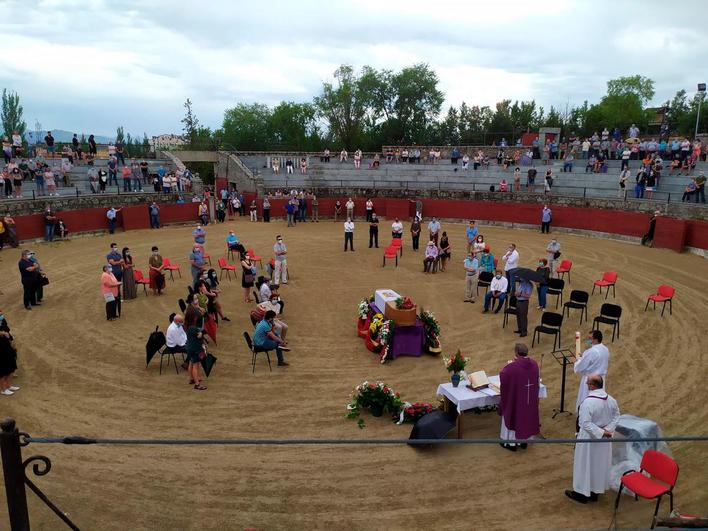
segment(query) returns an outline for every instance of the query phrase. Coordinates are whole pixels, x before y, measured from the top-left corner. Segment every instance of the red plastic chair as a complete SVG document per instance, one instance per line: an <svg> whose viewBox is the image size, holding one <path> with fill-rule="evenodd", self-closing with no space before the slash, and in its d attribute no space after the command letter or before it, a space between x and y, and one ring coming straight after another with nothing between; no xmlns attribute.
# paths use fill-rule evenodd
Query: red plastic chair
<svg viewBox="0 0 708 531"><path fill-rule="evenodd" d="M147 296L147 290L146 286L150 285L149 279L145 279L145 278L141 270L137 269L134 269L134 275L135 283L138 285L142 285L144 289L144 292Z"/></svg>
<svg viewBox="0 0 708 531"><path fill-rule="evenodd" d="M227 278L231 281L230 273L233 271L236 276L236 266L227 263L226 259L223 256L218 259L218 264L220 268L220 281L223 276L223 272L226 271L227 273Z"/></svg>
<svg viewBox="0 0 708 531"><path fill-rule="evenodd" d="M556 269L556 274L559 274L561 279L564 279L565 274L568 274L568 283L571 284L571 270L573 263L571 260L562 260L560 264Z"/></svg>
<svg viewBox="0 0 708 531"><path fill-rule="evenodd" d="M212 265L210 257L211 256L207 253L203 253L203 259L208 262L210 266Z"/></svg>
<svg viewBox="0 0 708 531"><path fill-rule="evenodd" d="M168 271L170 272L171 280L174 281L173 274L174 271L177 271L179 275L179 278L181 278L181 273L179 264L175 264L171 263L170 259L165 257L163 260L163 271Z"/></svg>
<svg viewBox="0 0 708 531"><path fill-rule="evenodd" d="M607 299L609 292L609 288L612 287L613 293L613 299L615 296L615 286L618 275L616 272L609 271L603 273L602 279L595 281L593 287L592 294L594 294L595 287L599 287L601 295L602 287L606 287L606 294L605 299Z"/></svg>
<svg viewBox="0 0 708 531"><path fill-rule="evenodd" d="M385 267L386 263L386 259L395 259L396 268L398 265L398 251L396 247L392 245L393 246L386 247L384 251L383 258L383 262L382 267Z"/></svg>
<svg viewBox="0 0 708 531"><path fill-rule="evenodd" d="M495 257L493 261L495 271L496 271L498 264L498 258Z"/></svg>
<svg viewBox="0 0 708 531"><path fill-rule="evenodd" d="M645 311L647 310L649 302L653 302L654 310L656 309L656 303L661 302L663 303L661 315L663 317L667 301L669 303L670 315L672 315L672 300L676 289L671 286L667 285L662 285L658 287L656 294L649 295L647 302L645 306Z"/></svg>
<svg viewBox="0 0 708 531"><path fill-rule="evenodd" d="M615 502L615 516L617 512L623 488L626 488L635 494L635 501L640 497L648 499L657 499L651 528L655 527L656 519L662 497L668 493L670 501L670 511L673 511L673 488L676 483L679 471L678 465L672 458L658 451L649 449L644 452L641 462L640 471L628 471L622 476L619 490Z"/></svg>
<svg viewBox="0 0 708 531"><path fill-rule="evenodd" d="M402 238L392 238L390 246L390 247L395 248L400 254L402 258L403 251Z"/></svg>
<svg viewBox="0 0 708 531"><path fill-rule="evenodd" d="M257 256L252 248L248 249L247 250L247 256L249 257L251 261L259 263L261 267L261 269L263 269L262 258L261 256Z"/></svg>

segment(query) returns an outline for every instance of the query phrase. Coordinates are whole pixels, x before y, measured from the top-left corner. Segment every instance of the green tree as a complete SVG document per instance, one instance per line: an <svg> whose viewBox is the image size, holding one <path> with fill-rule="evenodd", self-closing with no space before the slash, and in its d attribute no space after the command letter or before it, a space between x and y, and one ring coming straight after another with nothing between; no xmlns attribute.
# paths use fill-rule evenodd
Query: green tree
<svg viewBox="0 0 708 531"><path fill-rule="evenodd" d="M325 120L334 139L339 142L349 150L355 149L361 140L366 116L370 107L371 95L366 93L361 82L361 77L357 75L352 67L348 65L342 65L334 72L335 84L327 82L323 84L322 93L314 99L314 104L320 117Z"/></svg>
<svg viewBox="0 0 708 531"><path fill-rule="evenodd" d="M2 124L4 136L10 138L15 130L23 137L26 130L26 123L23 119L23 107L20 103L20 99L17 93L12 91L8 92L6 88L2 90L2 100L0 112L0 119Z"/></svg>
<svg viewBox="0 0 708 531"><path fill-rule="evenodd" d="M190 149L200 148L197 144L199 127L199 122L192 109L192 102L188 97L184 103L185 115L181 121L187 142Z"/></svg>
<svg viewBox="0 0 708 531"><path fill-rule="evenodd" d="M607 96L613 96L636 95L639 100L641 105L644 106L653 98L655 93L654 88L654 81L643 76L637 75L632 76L626 76L607 81Z"/></svg>
<svg viewBox="0 0 708 531"><path fill-rule="evenodd" d="M222 139L227 149L237 149L242 151L271 149L273 142L273 137L271 128L272 110L265 104L237 104L236 106L225 111L222 129Z"/></svg>
<svg viewBox="0 0 708 531"><path fill-rule="evenodd" d="M124 143L125 139L124 130L123 126L119 126L116 131L116 143L120 142Z"/></svg>
<svg viewBox="0 0 708 531"><path fill-rule="evenodd" d="M426 133L439 114L445 96L437 87L439 80L437 74L427 64L421 63L404 69L391 77L391 90L395 99L393 105L399 133L398 137L406 143L427 143Z"/></svg>
<svg viewBox="0 0 708 531"><path fill-rule="evenodd" d="M283 101L272 110L270 128L277 143L284 149L302 151L312 151L321 149L316 119L316 111L313 105L309 103L299 103Z"/></svg>

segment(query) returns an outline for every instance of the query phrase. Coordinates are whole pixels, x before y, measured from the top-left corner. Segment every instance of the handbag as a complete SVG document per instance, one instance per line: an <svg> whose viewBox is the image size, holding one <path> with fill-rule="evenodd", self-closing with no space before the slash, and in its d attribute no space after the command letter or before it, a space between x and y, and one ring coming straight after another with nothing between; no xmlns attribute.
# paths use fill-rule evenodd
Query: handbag
<svg viewBox="0 0 708 531"><path fill-rule="evenodd" d="M554 256L554 259L558 259L561 255L561 252L560 251L556 251L553 256Z"/></svg>
<svg viewBox="0 0 708 531"><path fill-rule="evenodd" d="M254 282L255 278L255 276L254 275L249 273L244 275L244 282L246 283L250 283Z"/></svg>
<svg viewBox="0 0 708 531"><path fill-rule="evenodd" d="M49 280L46 275L41 275L40 278L40 284L43 286L45 286L49 284Z"/></svg>

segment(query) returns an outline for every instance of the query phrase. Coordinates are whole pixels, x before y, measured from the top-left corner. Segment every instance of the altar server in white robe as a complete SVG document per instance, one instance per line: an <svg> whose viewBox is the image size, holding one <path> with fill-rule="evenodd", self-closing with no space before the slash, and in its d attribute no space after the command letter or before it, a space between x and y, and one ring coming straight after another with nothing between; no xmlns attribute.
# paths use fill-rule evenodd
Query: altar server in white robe
<svg viewBox="0 0 708 531"><path fill-rule="evenodd" d="M574 372L582 375L579 386L578 394L576 402L576 414L582 402L588 395L587 376L591 374L600 374L605 380L607 375L609 362L610 353L606 346L602 344L603 336L601 330L592 330L588 335L587 341L589 348L579 355L574 364Z"/></svg>
<svg viewBox="0 0 708 531"><path fill-rule="evenodd" d="M594 502L598 500L598 495L604 493L609 488L610 474L612 462L612 443L581 443L580 439L589 439L612 438L620 415L616 400L603 390L603 377L597 374L587 376L587 385L589 393L580 406L579 411L579 430L575 447L573 471L573 490L566 490L565 494L571 499L580 503Z"/></svg>

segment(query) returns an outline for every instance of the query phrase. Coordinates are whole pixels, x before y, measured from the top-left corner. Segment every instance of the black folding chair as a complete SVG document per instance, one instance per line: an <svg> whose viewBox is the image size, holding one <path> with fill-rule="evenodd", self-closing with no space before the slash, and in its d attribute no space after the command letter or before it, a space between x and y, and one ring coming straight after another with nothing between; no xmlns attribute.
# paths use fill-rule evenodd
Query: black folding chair
<svg viewBox="0 0 708 531"><path fill-rule="evenodd" d="M613 342L615 338L615 331L618 339L620 336L620 320L622 312L621 306L604 302L601 307L600 314L593 319L593 329L597 328L596 324L607 324L613 326L612 341Z"/></svg>
<svg viewBox="0 0 708 531"><path fill-rule="evenodd" d="M478 297L479 295L479 288L481 287L485 289L485 296L491 284L491 282L494 277L494 273L485 271L479 273L478 278L477 286L476 288Z"/></svg>
<svg viewBox="0 0 708 531"><path fill-rule="evenodd" d="M249 350L252 354L252 373L255 373L255 365L256 361L257 353L262 352L266 354L267 359L270 371L272 372L272 368L269 353L270 351L260 347L256 347L253 342L248 332L244 330L243 335L246 342Z"/></svg>
<svg viewBox="0 0 708 531"><path fill-rule="evenodd" d="M503 329L507 324L509 319L509 315L517 315L517 300L516 296L512 296L505 298L505 305L503 321Z"/></svg>
<svg viewBox="0 0 708 531"><path fill-rule="evenodd" d="M581 290L572 290L570 294L570 300L563 305L563 314L565 314L567 310L568 317L570 317L570 309L581 309L580 322L581 325L583 320L583 315L585 315L585 320L587 323L587 305L589 298L589 293Z"/></svg>
<svg viewBox="0 0 708 531"><path fill-rule="evenodd" d="M178 302L178 304L182 312L182 313L186 312L187 307L185 302L184 299L179 299Z"/></svg>
<svg viewBox="0 0 708 531"><path fill-rule="evenodd" d="M562 304L563 302L563 291L565 283L563 279L550 278L548 281L547 296L554 295L556 296L556 305L555 307L557 310L559 302Z"/></svg>
<svg viewBox="0 0 708 531"><path fill-rule="evenodd" d="M561 340L560 334L563 321L563 316L564 315L552 312L544 312L542 315L541 324L535 328L532 340L532 347L534 346L537 335L540 343L540 334L554 335L554 340L553 349L556 350L556 341L558 344L558 348L560 348Z"/></svg>

